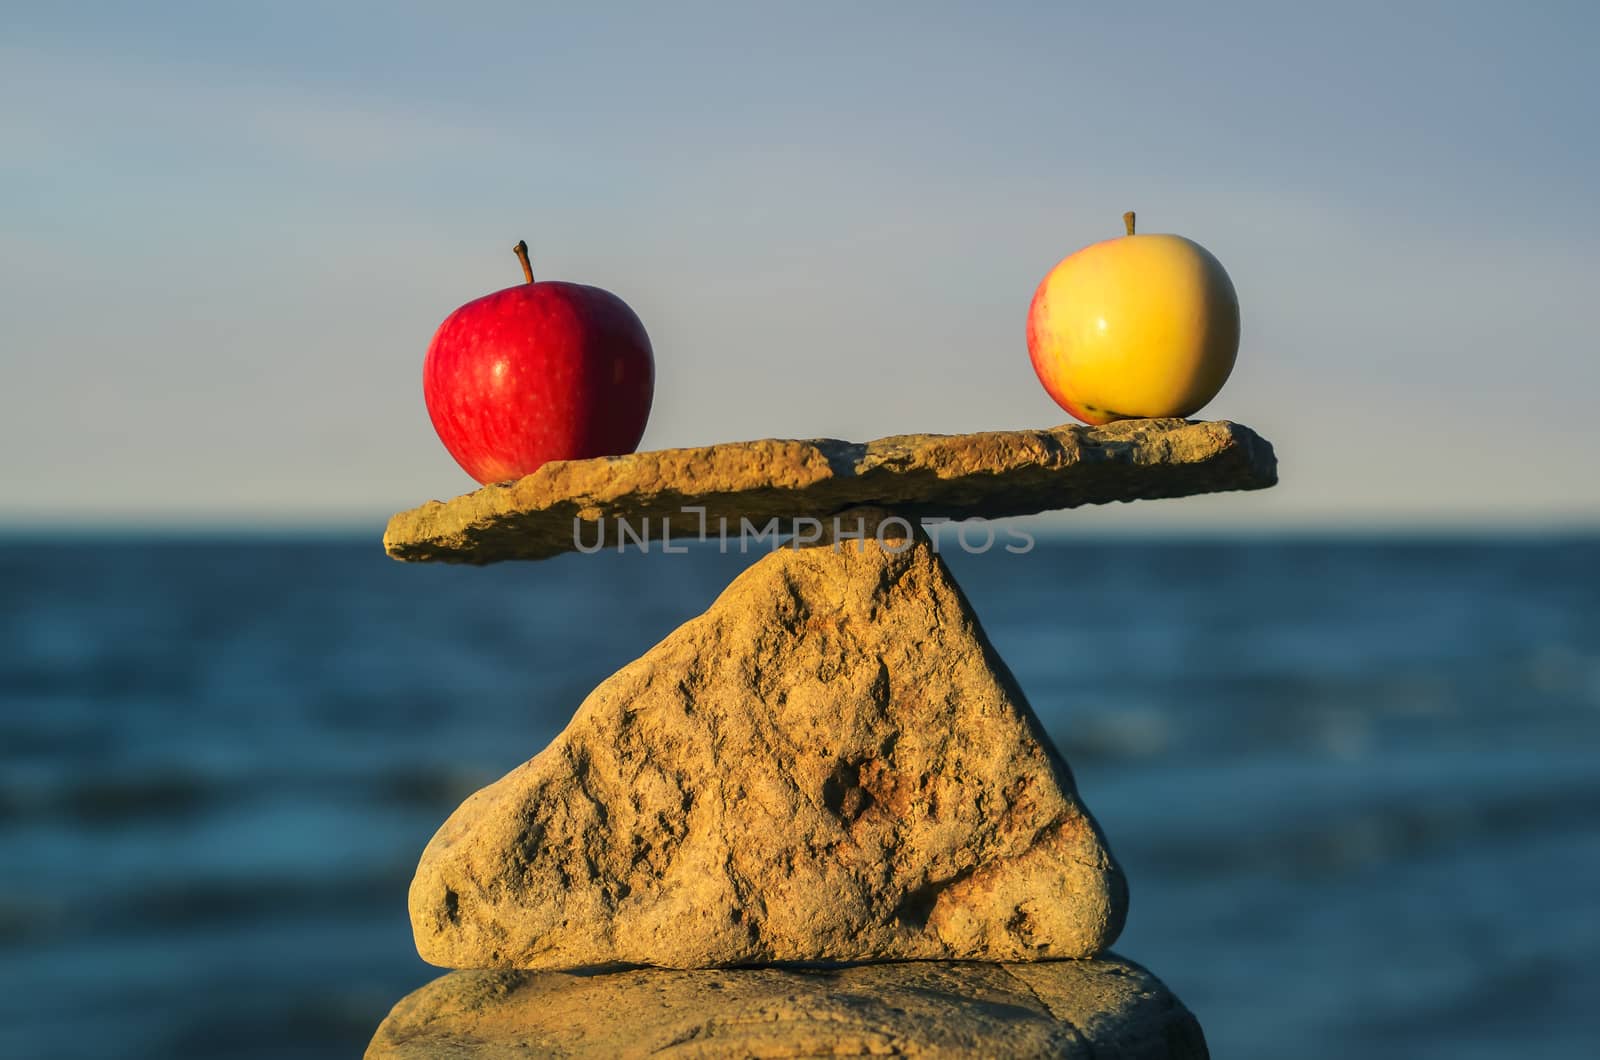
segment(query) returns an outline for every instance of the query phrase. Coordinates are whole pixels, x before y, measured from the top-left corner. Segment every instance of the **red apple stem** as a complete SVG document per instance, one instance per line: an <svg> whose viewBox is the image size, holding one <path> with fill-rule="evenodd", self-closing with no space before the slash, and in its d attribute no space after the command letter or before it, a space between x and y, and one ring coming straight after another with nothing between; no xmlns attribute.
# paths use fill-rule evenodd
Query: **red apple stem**
<svg viewBox="0 0 1600 1060"><path fill-rule="evenodd" d="M1127 235L1131 236L1135 234L1135 211L1128 211L1122 215L1125 225Z"/></svg>
<svg viewBox="0 0 1600 1060"><path fill-rule="evenodd" d="M520 240L513 249L521 264L527 284L535 283L529 255L529 249L525 240Z"/></svg>

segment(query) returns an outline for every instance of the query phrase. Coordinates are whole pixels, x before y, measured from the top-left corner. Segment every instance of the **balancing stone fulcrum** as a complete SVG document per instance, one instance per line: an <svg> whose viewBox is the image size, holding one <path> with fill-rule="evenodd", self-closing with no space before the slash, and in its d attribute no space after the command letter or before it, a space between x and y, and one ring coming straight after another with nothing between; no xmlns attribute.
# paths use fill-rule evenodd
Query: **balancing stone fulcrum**
<svg viewBox="0 0 1600 1060"><path fill-rule="evenodd" d="M609 519L685 538L718 521L826 525L756 559L711 606L591 692L561 735L524 765L465 800L426 847L410 890L410 919L420 955L453 971L399 1002L371 1040L368 1057L524 1057L865 1055L1192 1058L1207 1055L1199 1023L1152 974L1108 952L1127 915L1127 883L1061 759L918 520L1010 516L1087 504L1270 487L1277 479L1271 445L1235 423L1146 420L1032 431L907 436L866 443L770 440L547 464L529 477L394 516L384 546L396 559L475 563L544 558L591 543Z"/></svg>

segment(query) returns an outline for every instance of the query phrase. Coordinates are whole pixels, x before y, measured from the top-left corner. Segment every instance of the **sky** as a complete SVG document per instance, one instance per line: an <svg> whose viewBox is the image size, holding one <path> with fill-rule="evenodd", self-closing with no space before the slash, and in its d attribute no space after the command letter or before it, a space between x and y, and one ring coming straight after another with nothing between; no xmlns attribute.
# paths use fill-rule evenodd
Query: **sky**
<svg viewBox="0 0 1600 1060"><path fill-rule="evenodd" d="M644 448L766 437L871 437L1054 425L1067 419L1031 373L1023 324L1033 288L1057 259L1121 230L1120 215L1200 241L1226 265L1240 297L1244 333L1233 379L1200 415L1248 423L1276 444L1283 482L1274 490L1071 513L1057 518L1085 528L1600 526L1600 346L1594 325L1600 296L1599 8L1582 3L1103 4L419 4L387 3L6 5L0 14L0 526L379 526L390 512L474 487L434 437L421 398L420 361L436 326L457 305L521 280L510 245L527 238L538 275L604 286L632 305L653 338L658 387Z"/></svg>

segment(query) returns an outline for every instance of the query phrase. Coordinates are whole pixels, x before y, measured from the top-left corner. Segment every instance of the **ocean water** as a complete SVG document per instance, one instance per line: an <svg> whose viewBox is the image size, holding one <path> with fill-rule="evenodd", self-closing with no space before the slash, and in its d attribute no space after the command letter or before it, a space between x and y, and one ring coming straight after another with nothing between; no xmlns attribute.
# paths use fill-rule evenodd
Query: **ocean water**
<svg viewBox="0 0 1600 1060"><path fill-rule="evenodd" d="M1042 544L1029 555L948 556L993 639L1066 756L1131 880L1132 910L1118 951L1151 967L1198 1014L1218 1057L1566 1057L1600 1055L1600 1030L1590 1010L1600 977L1600 538L1493 540L1267 540ZM705 606L747 560L715 554L576 557L480 570L399 566L383 557L374 540L88 539L58 544L0 542L0 1057L354 1057L393 1001L436 974L413 953L404 902L411 871L430 834L464 796L540 750L594 685Z"/></svg>

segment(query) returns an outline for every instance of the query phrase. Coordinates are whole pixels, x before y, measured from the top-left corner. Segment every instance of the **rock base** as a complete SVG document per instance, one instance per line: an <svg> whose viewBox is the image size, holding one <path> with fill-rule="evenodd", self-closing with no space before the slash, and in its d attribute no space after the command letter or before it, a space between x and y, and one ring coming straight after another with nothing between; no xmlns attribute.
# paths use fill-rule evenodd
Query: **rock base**
<svg viewBox="0 0 1600 1060"><path fill-rule="evenodd" d="M1098 960L1015 963L915 962L819 969L765 968L684 970L645 969L605 973L456 971L433 981L400 1001L379 1028L366 1053L368 1060L411 1058L652 1057L693 1058L859 1056L1096 1058L1100 1060L1203 1060L1209 1053L1195 1017L1153 976L1133 963L1108 955Z"/></svg>

